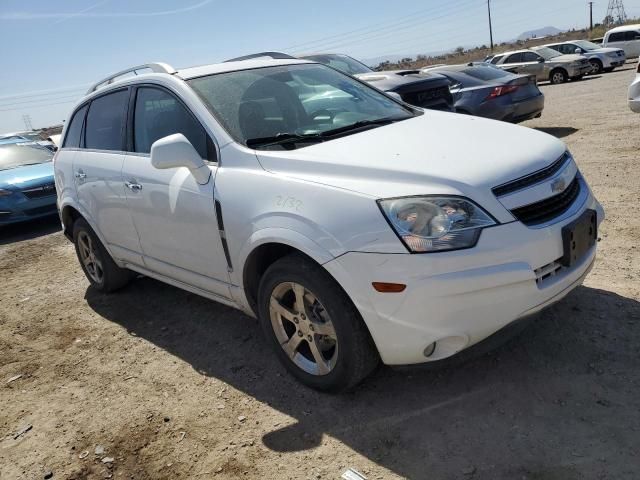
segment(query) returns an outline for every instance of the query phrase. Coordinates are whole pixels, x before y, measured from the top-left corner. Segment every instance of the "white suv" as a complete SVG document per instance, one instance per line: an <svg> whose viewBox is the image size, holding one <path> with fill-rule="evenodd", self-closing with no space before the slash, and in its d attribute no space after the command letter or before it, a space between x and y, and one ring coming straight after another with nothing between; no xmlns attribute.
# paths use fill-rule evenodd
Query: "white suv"
<svg viewBox="0 0 640 480"><path fill-rule="evenodd" d="M237 308L260 319L264 332L287 369L305 384L321 390L339 391L357 384L381 362L392 365L428 362L447 358L475 344L518 319L528 317L565 296L583 281L595 261L598 225L605 215L562 141L530 129L472 117L418 109L402 103L356 79L316 62L287 59L255 59L176 70L164 64L150 64L116 74L96 85L76 107L65 127L62 146L54 159L59 208L64 232L75 244L80 263L93 287L105 293L124 286L137 272Z"/></svg>

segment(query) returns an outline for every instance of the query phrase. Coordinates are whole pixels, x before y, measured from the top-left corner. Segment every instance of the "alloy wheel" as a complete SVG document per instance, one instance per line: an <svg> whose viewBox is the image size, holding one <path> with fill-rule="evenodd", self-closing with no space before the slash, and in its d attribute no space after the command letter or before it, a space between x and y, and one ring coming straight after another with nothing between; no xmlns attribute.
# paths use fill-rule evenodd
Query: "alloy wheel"
<svg viewBox="0 0 640 480"><path fill-rule="evenodd" d="M552 83L559 84L564 82L564 74L560 72L557 72L553 74L552 79Z"/></svg>
<svg viewBox="0 0 640 480"><path fill-rule="evenodd" d="M334 326L326 310L313 293L306 289L303 285L293 282L284 282L276 286L271 295L269 309L272 328L280 345L292 362L308 374L320 376L329 374L335 366L338 358L338 340Z"/></svg>
<svg viewBox="0 0 640 480"><path fill-rule="evenodd" d="M81 231L77 236L79 256L81 261L92 280L97 283L101 283L103 279L104 273L102 263L98 257L96 247L89 234L85 231Z"/></svg>

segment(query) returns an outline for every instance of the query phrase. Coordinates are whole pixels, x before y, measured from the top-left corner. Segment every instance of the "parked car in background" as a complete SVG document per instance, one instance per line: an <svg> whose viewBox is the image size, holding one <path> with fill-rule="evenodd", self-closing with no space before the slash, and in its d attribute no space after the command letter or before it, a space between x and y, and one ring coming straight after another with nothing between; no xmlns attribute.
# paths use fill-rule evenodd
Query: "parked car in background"
<svg viewBox="0 0 640 480"><path fill-rule="evenodd" d="M605 215L563 142L552 136L527 128L478 118L411 107L336 69L302 59L254 59L175 70L164 63L135 67L98 82L72 110L54 166L63 231L74 242L80 265L93 288L106 293L125 286L137 272L239 309L259 319L267 341L289 372L304 384L320 390L339 391L353 386L372 372L380 360L391 365L423 363L447 358L489 337L493 333L556 302L582 283L595 261L599 225Z"/></svg>
<svg viewBox="0 0 640 480"><path fill-rule="evenodd" d="M545 47L534 47L530 49L506 52L494 63L495 57L490 62L503 69L514 73L530 75L535 75L538 81L549 81L553 84L565 83L570 80L579 80L591 71L591 65L586 57L579 55L564 55L552 49Z"/></svg>
<svg viewBox="0 0 640 480"><path fill-rule="evenodd" d="M420 70L401 70L375 71L351 57L341 54L315 54L302 56L303 58L330 66L364 81L385 92L397 95L404 101L412 105L428 109L454 111L453 98L449 89L449 81L445 78L436 74L421 73Z"/></svg>
<svg viewBox="0 0 640 480"><path fill-rule="evenodd" d="M630 86L628 95L629 99L629 105L630 109L636 113L640 113L640 62L637 67L636 73L636 77Z"/></svg>
<svg viewBox="0 0 640 480"><path fill-rule="evenodd" d="M454 99L454 104L457 112L516 123L530 119L540 117L544 108L544 96L537 86L535 76L518 75L505 71L488 64L467 64L436 67L428 67L422 70L429 73L437 73L446 77L451 83L450 89Z"/></svg>
<svg viewBox="0 0 640 480"><path fill-rule="evenodd" d="M617 27L607 31L602 42L604 47L619 48L624 50L627 58L634 58L640 56L640 24L633 25L626 25Z"/></svg>
<svg viewBox="0 0 640 480"><path fill-rule="evenodd" d="M61 134L54 134L47 137L47 141L51 143L56 151L59 148L60 144Z"/></svg>
<svg viewBox="0 0 640 480"><path fill-rule="evenodd" d="M617 48L609 48L584 40L578 40L559 43L544 45L563 54L575 54L585 56L589 61L592 67L591 74L598 74L602 72L611 72L617 67L624 65L626 58L624 50Z"/></svg>
<svg viewBox="0 0 640 480"><path fill-rule="evenodd" d="M56 213L56 194L52 161L53 155L51 151L32 143L21 142L15 143L0 143L0 225L4 225L37 218Z"/></svg>

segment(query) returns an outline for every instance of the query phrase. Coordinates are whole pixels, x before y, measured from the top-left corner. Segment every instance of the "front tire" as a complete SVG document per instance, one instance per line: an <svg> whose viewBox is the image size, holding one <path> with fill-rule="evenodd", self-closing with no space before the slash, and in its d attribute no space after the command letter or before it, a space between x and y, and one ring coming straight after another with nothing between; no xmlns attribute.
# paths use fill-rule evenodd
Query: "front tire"
<svg viewBox="0 0 640 480"><path fill-rule="evenodd" d="M592 59L588 62L591 64L592 69L590 73L592 75L596 75L602 73L603 69L603 65L602 62L596 59Z"/></svg>
<svg viewBox="0 0 640 480"><path fill-rule="evenodd" d="M95 233L86 221L82 217L74 223L73 230L73 237L77 256L81 266L87 278L93 287L104 293L108 293L124 287L132 279L132 274L129 270L118 267L113 260Z"/></svg>
<svg viewBox="0 0 640 480"><path fill-rule="evenodd" d="M379 363L379 356L367 329L358 311L346 294L324 269L306 257L298 254L292 254L277 261L268 268L260 282L258 297L259 318L265 335L280 360L291 374L304 384L320 391L339 392L354 387L370 374Z"/></svg>
<svg viewBox="0 0 640 480"><path fill-rule="evenodd" d="M566 71L562 69L555 69L557 70L553 70L550 74L550 82L555 85L558 84L566 83L568 80L568 75Z"/></svg>

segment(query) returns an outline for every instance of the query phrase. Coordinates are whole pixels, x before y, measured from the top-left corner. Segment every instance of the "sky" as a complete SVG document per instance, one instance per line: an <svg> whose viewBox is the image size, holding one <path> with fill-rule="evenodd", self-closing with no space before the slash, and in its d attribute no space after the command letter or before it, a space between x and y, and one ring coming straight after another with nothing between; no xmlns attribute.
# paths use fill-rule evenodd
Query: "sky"
<svg viewBox="0 0 640 480"><path fill-rule="evenodd" d="M31 0L0 0L0 41L3 67L0 71L0 132L23 130L25 126L23 116L28 115L34 128L61 123L91 83L130 66L159 61L165 62L177 68L218 62L231 57L260 51L275 50L289 53L334 52L346 53L360 59L368 59L390 55L409 55L452 50L459 46L470 47L489 43L486 0L298 0L236 1L222 0ZM585 27L588 23L587 0L491 0L495 42L510 40L525 31L550 26L564 29ZM600 22L606 14L608 0L595 0L593 21ZM628 16L640 17L640 0L624 0Z"/></svg>

